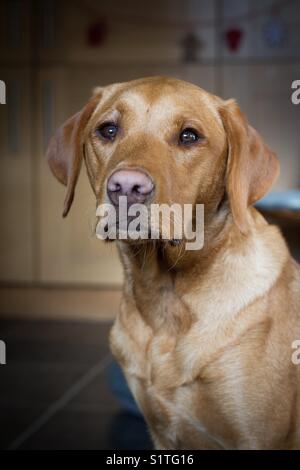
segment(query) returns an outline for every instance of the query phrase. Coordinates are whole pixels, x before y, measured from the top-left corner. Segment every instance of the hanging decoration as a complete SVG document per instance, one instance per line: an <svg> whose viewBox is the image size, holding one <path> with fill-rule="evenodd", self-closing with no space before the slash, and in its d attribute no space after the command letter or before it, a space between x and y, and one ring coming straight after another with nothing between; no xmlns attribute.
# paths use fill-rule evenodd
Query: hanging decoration
<svg viewBox="0 0 300 470"><path fill-rule="evenodd" d="M271 17L265 24L263 28L263 37L266 43L271 47L279 47L287 40L287 29L285 23L281 20L280 15L284 8L297 0L273 0L273 3L259 6L250 9L244 14L230 18L230 22L235 26L229 26L223 30L223 34L222 38L226 46L231 53L236 53L238 52L245 37L246 26L260 18L262 18L266 15ZM153 28L160 27L165 29L176 30L181 33L188 30L181 42L183 50L183 60L186 62L196 62L199 58L199 51L204 46L202 42L194 31L196 30L216 27L215 18L204 20L201 18L194 18L188 21L182 20L172 20L166 17L152 17L135 14L126 15L126 13L118 14L116 11L113 16L108 20L114 23L120 23L123 25ZM99 17L100 9L96 8L96 3L91 0L74 0L82 9L82 4L91 16L91 23L86 31L87 42L90 47L101 47L107 38L108 29L107 18L94 19Z"/></svg>
<svg viewBox="0 0 300 470"><path fill-rule="evenodd" d="M236 27L228 29L225 33L225 39L227 46L231 53L232 52L236 52L239 50L244 34L243 30L237 27Z"/></svg>
<svg viewBox="0 0 300 470"><path fill-rule="evenodd" d="M87 42L90 48L91 47L98 47L102 46L105 41L107 37L108 28L105 19L99 19L96 21L91 23L88 28L87 33Z"/></svg>
<svg viewBox="0 0 300 470"><path fill-rule="evenodd" d="M280 47L286 42L287 38L287 29L284 23L279 16L273 16L266 22L263 28L263 36L268 46L273 47Z"/></svg>
<svg viewBox="0 0 300 470"><path fill-rule="evenodd" d="M194 32L186 34L186 36L182 39L181 43L183 48L183 61L187 63L194 63L198 61L199 59L199 51L201 50L203 46L203 42L202 41Z"/></svg>

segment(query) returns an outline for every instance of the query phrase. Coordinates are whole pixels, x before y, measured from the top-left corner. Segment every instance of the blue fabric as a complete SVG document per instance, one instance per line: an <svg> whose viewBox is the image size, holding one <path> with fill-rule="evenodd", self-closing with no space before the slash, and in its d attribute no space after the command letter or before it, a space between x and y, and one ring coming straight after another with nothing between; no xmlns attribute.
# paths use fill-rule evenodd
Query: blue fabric
<svg viewBox="0 0 300 470"><path fill-rule="evenodd" d="M107 374L108 381L109 387L118 400L123 409L137 416L142 416L140 411L129 389L125 378L121 369L117 363L113 362L108 369Z"/></svg>
<svg viewBox="0 0 300 470"><path fill-rule="evenodd" d="M275 191L266 196L266 197L257 203L256 206L262 209L279 209L284 210L300 211L300 190L294 189L295 190L283 191Z"/></svg>

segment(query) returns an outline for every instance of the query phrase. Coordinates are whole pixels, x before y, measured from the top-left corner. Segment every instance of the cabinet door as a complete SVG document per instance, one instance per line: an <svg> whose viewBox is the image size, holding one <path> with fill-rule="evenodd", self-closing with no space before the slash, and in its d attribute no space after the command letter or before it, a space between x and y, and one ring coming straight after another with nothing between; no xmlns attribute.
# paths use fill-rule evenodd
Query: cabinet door
<svg viewBox="0 0 300 470"><path fill-rule="evenodd" d="M291 83L300 76L300 65L284 64L264 65L229 65L224 67L224 87L223 94L225 98L235 97L251 123L261 134L272 149L277 153L281 163L281 175L277 184L277 188L286 189L300 187L299 154L300 150L299 117L299 106L292 104L291 97L292 92Z"/></svg>
<svg viewBox="0 0 300 470"><path fill-rule="evenodd" d="M29 69L16 67L1 71L1 78L6 84L6 104L0 104L0 185L1 189L0 206L1 220L0 243L0 281L16 281L20 282L31 281L33 276L33 253L34 233L32 208L33 186L33 173L31 146L31 117L32 113L30 77Z"/></svg>
<svg viewBox="0 0 300 470"><path fill-rule="evenodd" d="M22 64L25 62L29 62L31 57L31 48L33 28L33 2L30 0L0 0L0 56L2 64L6 62L10 64ZM2 70L1 71L1 75L3 75Z"/></svg>
<svg viewBox="0 0 300 470"><path fill-rule="evenodd" d="M192 68L183 66L173 67L150 67L139 65L128 67L73 66L66 68L48 69L43 67L39 80L39 91L40 127L36 132L43 137L38 144L40 149L39 168L39 186L40 268L40 280L44 282L63 283L96 283L104 285L120 285L122 281L122 271L114 244L106 244L96 239L94 233L95 211L95 202L86 174L85 168L82 168L74 202L69 215L64 221L61 217L65 188L56 181L50 172L43 155L46 143L51 133L64 121L83 106L89 97L93 87L150 75L171 75L201 83L203 87L212 88L214 72L211 67L196 67Z"/></svg>
<svg viewBox="0 0 300 470"><path fill-rule="evenodd" d="M93 226L95 219L95 202L83 167L76 191L75 201L67 219L62 219L62 211L65 192L65 188L52 175L45 159L45 149L50 136L54 133L55 129L76 111L82 107L89 94L89 89L86 89L86 96L80 100L80 93L82 86L78 86L79 96L73 92L71 84L75 77L71 71L64 68L43 68L40 73L38 90L39 100L38 106L39 114L37 133L39 153L39 177L38 181L39 195L39 261L40 267L39 280L48 283L89 283L118 284L121 280L121 271L114 247L108 246L95 238Z"/></svg>

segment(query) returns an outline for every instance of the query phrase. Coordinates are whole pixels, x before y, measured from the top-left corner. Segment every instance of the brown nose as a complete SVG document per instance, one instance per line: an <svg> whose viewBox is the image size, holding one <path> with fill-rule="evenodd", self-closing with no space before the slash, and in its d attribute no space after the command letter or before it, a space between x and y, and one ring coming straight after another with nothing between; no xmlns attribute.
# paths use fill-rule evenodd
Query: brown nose
<svg viewBox="0 0 300 470"><path fill-rule="evenodd" d="M151 196L154 189L154 185L151 179L143 171L135 170L117 170L109 179L107 185L107 193L112 203L116 206L119 204L119 196L126 196L128 206L129 206L135 203L145 203Z"/></svg>

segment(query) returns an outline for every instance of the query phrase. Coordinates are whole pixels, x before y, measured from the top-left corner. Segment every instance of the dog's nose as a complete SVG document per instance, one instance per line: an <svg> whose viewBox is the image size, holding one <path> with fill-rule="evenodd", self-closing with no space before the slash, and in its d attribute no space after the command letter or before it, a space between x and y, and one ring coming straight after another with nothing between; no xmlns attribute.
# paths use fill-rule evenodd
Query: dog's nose
<svg viewBox="0 0 300 470"><path fill-rule="evenodd" d="M154 185L151 179L143 171L137 170L117 170L109 179L107 185L107 193L112 203L116 206L119 204L119 196L126 196L128 205L129 206L135 203L145 203L148 198L152 195L154 189Z"/></svg>

